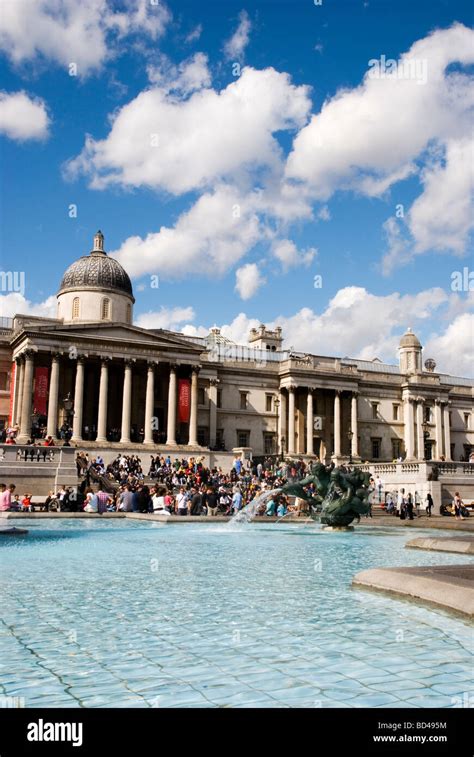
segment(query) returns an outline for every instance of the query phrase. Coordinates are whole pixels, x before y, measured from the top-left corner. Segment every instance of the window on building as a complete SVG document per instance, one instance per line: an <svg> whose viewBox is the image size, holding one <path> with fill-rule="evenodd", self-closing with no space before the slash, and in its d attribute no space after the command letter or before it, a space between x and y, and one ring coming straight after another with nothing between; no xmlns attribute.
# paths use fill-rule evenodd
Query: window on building
<svg viewBox="0 0 474 757"><path fill-rule="evenodd" d="M248 392L240 392L240 409L245 411L248 407ZM244 445L239 445L242 446L246 446Z"/></svg>
<svg viewBox="0 0 474 757"><path fill-rule="evenodd" d="M7 391L9 388L9 374L6 372L0 372L0 390L3 391Z"/></svg>
<svg viewBox="0 0 474 757"><path fill-rule="evenodd" d="M371 403L372 413L372 419L377 420L379 416L379 403L377 402L373 402Z"/></svg>
<svg viewBox="0 0 474 757"><path fill-rule="evenodd" d="M379 438L373 438L371 439L372 451L372 459L380 459L381 455L381 439Z"/></svg>
<svg viewBox="0 0 474 757"><path fill-rule="evenodd" d="M267 456L275 453L275 435L272 433L268 433L264 432L264 452Z"/></svg>
<svg viewBox="0 0 474 757"><path fill-rule="evenodd" d="M224 432L222 428L218 428L217 430L216 428L216 449L221 450L225 449L224 434Z"/></svg>
<svg viewBox="0 0 474 757"><path fill-rule="evenodd" d="M394 460L398 460L402 455L402 440L398 439L392 439L392 459Z"/></svg>
<svg viewBox="0 0 474 757"><path fill-rule="evenodd" d="M249 447L250 431L248 430L237 430L237 447Z"/></svg>
<svg viewBox="0 0 474 757"><path fill-rule="evenodd" d="M75 319L79 318L80 312L80 301L79 297L75 297L73 300L72 307L72 318Z"/></svg>
<svg viewBox="0 0 474 757"><path fill-rule="evenodd" d="M222 390L218 389L217 392L217 401L216 403L218 408L221 408L222 406Z"/></svg>
<svg viewBox="0 0 474 757"><path fill-rule="evenodd" d="M197 435L197 440L199 445L202 446L208 446L209 444L209 429L208 427L198 426Z"/></svg>
<svg viewBox="0 0 474 757"><path fill-rule="evenodd" d="M398 421L400 416L400 408L399 404L394 403L393 406L393 419L394 421Z"/></svg>
<svg viewBox="0 0 474 757"><path fill-rule="evenodd" d="M102 302L101 313L101 320L106 320L110 319L110 302L109 298L103 298Z"/></svg>
<svg viewBox="0 0 474 757"><path fill-rule="evenodd" d="M129 324L131 324L132 320L132 311L131 304L128 304L126 310L126 322Z"/></svg>
<svg viewBox="0 0 474 757"><path fill-rule="evenodd" d="M273 395L269 394L266 394L266 411L268 412L272 412L273 408Z"/></svg>
<svg viewBox="0 0 474 757"><path fill-rule="evenodd" d="M432 411L431 407L427 406L425 406L424 411L424 421L427 423L431 423L432 419Z"/></svg>
<svg viewBox="0 0 474 757"><path fill-rule="evenodd" d="M468 429L470 424L470 414L468 413L464 413L464 421L465 429Z"/></svg>
<svg viewBox="0 0 474 757"><path fill-rule="evenodd" d="M205 405L205 392L204 388L200 387L198 389L198 404L201 405Z"/></svg>

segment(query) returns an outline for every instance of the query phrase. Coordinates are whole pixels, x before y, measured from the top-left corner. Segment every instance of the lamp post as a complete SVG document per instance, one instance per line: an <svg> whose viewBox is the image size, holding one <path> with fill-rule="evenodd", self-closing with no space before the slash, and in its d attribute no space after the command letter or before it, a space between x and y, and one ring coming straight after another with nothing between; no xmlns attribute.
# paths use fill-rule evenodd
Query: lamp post
<svg viewBox="0 0 474 757"><path fill-rule="evenodd" d="M69 392L63 400L63 406L65 411L66 417L66 424L69 429L70 425L69 419L73 416L73 409L74 403L71 397Z"/></svg>
<svg viewBox="0 0 474 757"><path fill-rule="evenodd" d="M353 434L352 430L350 430L347 432L347 436L349 440L350 449L349 456L349 465L352 465L353 460L352 459L352 439L354 434Z"/></svg>
<svg viewBox="0 0 474 757"><path fill-rule="evenodd" d="M276 416L276 438L277 442L276 447L276 452L278 456L280 453L280 449L278 433L279 425L279 411L280 401L277 395L274 398L274 404Z"/></svg>
<svg viewBox="0 0 474 757"><path fill-rule="evenodd" d="M428 439L429 441L430 436L430 432L428 428L428 424L426 419L425 419L422 425L423 433L424 445L423 456L423 460L426 461L427 459L426 451L427 449L427 445L426 443Z"/></svg>

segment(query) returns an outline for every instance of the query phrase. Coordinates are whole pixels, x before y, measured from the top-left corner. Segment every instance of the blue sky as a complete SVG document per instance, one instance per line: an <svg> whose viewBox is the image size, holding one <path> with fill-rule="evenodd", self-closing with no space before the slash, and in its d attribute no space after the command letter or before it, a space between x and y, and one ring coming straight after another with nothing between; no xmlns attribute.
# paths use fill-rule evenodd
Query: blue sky
<svg viewBox="0 0 474 757"><path fill-rule="evenodd" d="M131 273L136 297L135 322L201 334L215 323L240 342L256 322L282 325L287 346L318 353L396 359L396 344L408 325L414 328L443 371L466 375L472 370L473 332L472 291L452 292L451 273L471 266L468 155L472 156L468 107L474 62L470 3L458 0L324 2L317 7L312 0L246 2L170 2L85 0L79 11L73 0L21 0L0 19L2 93L0 101L1 191L1 262L3 270L25 270L26 292L0 295L3 315L26 311L54 315L54 295L65 267L91 248L92 235L99 226L106 236L106 246ZM403 55L427 66L427 81L368 78L369 61L382 58L399 61ZM159 275L159 289L149 286L152 275ZM77 205L77 218L68 217L71 204ZM156 133L158 145L142 144ZM314 288L314 276L322 276L322 287ZM71 63L77 65L77 75L70 76Z"/></svg>

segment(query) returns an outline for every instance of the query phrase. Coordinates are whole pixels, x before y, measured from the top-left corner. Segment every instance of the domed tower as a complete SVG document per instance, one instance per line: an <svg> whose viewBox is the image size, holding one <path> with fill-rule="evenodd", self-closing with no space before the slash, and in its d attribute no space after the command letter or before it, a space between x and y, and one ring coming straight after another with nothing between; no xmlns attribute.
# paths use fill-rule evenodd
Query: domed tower
<svg viewBox="0 0 474 757"><path fill-rule="evenodd" d="M402 337L399 344L400 362L400 371L405 374L422 373L422 346L419 340L409 327L406 332Z"/></svg>
<svg viewBox="0 0 474 757"><path fill-rule="evenodd" d="M94 236L93 248L89 255L85 255L70 265L63 276L57 297L58 303L57 317L65 323L90 322L99 322L132 323L134 298L130 278L119 262L108 256L104 249L104 237L100 229Z"/></svg>

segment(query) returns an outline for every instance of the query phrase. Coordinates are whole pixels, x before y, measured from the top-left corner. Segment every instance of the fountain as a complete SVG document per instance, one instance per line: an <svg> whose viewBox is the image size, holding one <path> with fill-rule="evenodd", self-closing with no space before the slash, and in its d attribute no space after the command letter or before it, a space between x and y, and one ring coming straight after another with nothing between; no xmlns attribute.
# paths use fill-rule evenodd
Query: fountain
<svg viewBox="0 0 474 757"><path fill-rule="evenodd" d="M264 491L252 500L241 510L233 516L229 522L233 524L246 523L250 523L257 513L260 506L272 497L281 493L281 488L276 488L276 489Z"/></svg>
<svg viewBox="0 0 474 757"><path fill-rule="evenodd" d="M309 504L310 518L314 520L319 520L327 530L347 530L352 529L351 523L356 518L360 521L360 516L368 513L370 508L369 499L373 491L370 485L370 474L359 470L347 471L337 467L332 468L318 462L312 466L310 474L297 483L287 483L283 487L263 492L255 498L244 508L231 519L231 523L248 523L254 518L261 504L271 497L281 493L296 496ZM309 486L315 491L307 491Z"/></svg>

